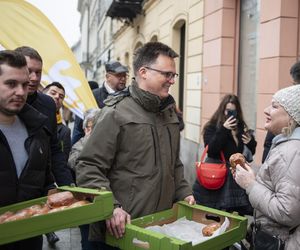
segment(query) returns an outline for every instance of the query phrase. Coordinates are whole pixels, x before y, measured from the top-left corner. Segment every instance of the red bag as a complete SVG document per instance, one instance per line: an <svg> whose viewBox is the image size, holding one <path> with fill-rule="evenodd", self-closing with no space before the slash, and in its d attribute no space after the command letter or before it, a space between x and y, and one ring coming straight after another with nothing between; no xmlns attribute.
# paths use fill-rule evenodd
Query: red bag
<svg viewBox="0 0 300 250"><path fill-rule="evenodd" d="M208 144L205 148L203 153L201 157L201 161L200 162L196 162L196 168L197 178L200 184L207 189L215 190L221 188L224 184L226 179L227 173L226 163L224 155L222 151L220 152L222 162L221 160L217 163L215 162L219 160L215 160L214 159L215 163L209 162L204 162L204 160L208 150Z"/></svg>

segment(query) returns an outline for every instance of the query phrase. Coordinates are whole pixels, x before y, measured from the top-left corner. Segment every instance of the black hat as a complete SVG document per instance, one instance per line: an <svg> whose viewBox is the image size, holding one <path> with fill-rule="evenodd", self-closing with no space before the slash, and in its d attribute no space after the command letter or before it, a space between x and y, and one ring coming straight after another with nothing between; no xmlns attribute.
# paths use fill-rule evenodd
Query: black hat
<svg viewBox="0 0 300 250"><path fill-rule="evenodd" d="M127 67L123 66L119 61L111 61L105 64L105 66L106 72L121 73L127 73L128 71Z"/></svg>

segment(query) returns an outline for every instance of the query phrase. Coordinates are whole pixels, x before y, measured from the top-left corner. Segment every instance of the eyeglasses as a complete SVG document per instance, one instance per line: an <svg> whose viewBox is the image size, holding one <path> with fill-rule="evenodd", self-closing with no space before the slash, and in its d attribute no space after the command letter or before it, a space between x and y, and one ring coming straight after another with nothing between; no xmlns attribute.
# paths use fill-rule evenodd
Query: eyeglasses
<svg viewBox="0 0 300 250"><path fill-rule="evenodd" d="M173 79L176 79L179 75L176 73L171 72L167 71L163 71L156 69L146 66L145 67L145 68L158 72L162 75L169 81Z"/></svg>

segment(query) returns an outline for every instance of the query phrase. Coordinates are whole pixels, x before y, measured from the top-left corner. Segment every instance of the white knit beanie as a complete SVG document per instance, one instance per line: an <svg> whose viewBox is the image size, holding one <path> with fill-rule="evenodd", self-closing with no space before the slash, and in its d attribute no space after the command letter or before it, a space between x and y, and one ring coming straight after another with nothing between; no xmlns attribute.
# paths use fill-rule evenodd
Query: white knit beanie
<svg viewBox="0 0 300 250"><path fill-rule="evenodd" d="M293 119L300 125L300 85L294 85L289 87L282 89L278 91L274 94L273 99L277 101Z"/></svg>

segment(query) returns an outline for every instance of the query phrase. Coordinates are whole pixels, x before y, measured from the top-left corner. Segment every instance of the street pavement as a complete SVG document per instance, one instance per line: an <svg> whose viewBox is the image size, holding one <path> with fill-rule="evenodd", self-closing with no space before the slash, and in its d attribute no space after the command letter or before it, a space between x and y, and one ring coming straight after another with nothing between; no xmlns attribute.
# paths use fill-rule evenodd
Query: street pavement
<svg viewBox="0 0 300 250"><path fill-rule="evenodd" d="M48 244L47 239L44 234L43 239L43 250L51 250L55 249L60 250L81 250L81 238L80 231L78 227L74 227L76 228L70 228L58 231L55 232L60 239L53 247Z"/></svg>

